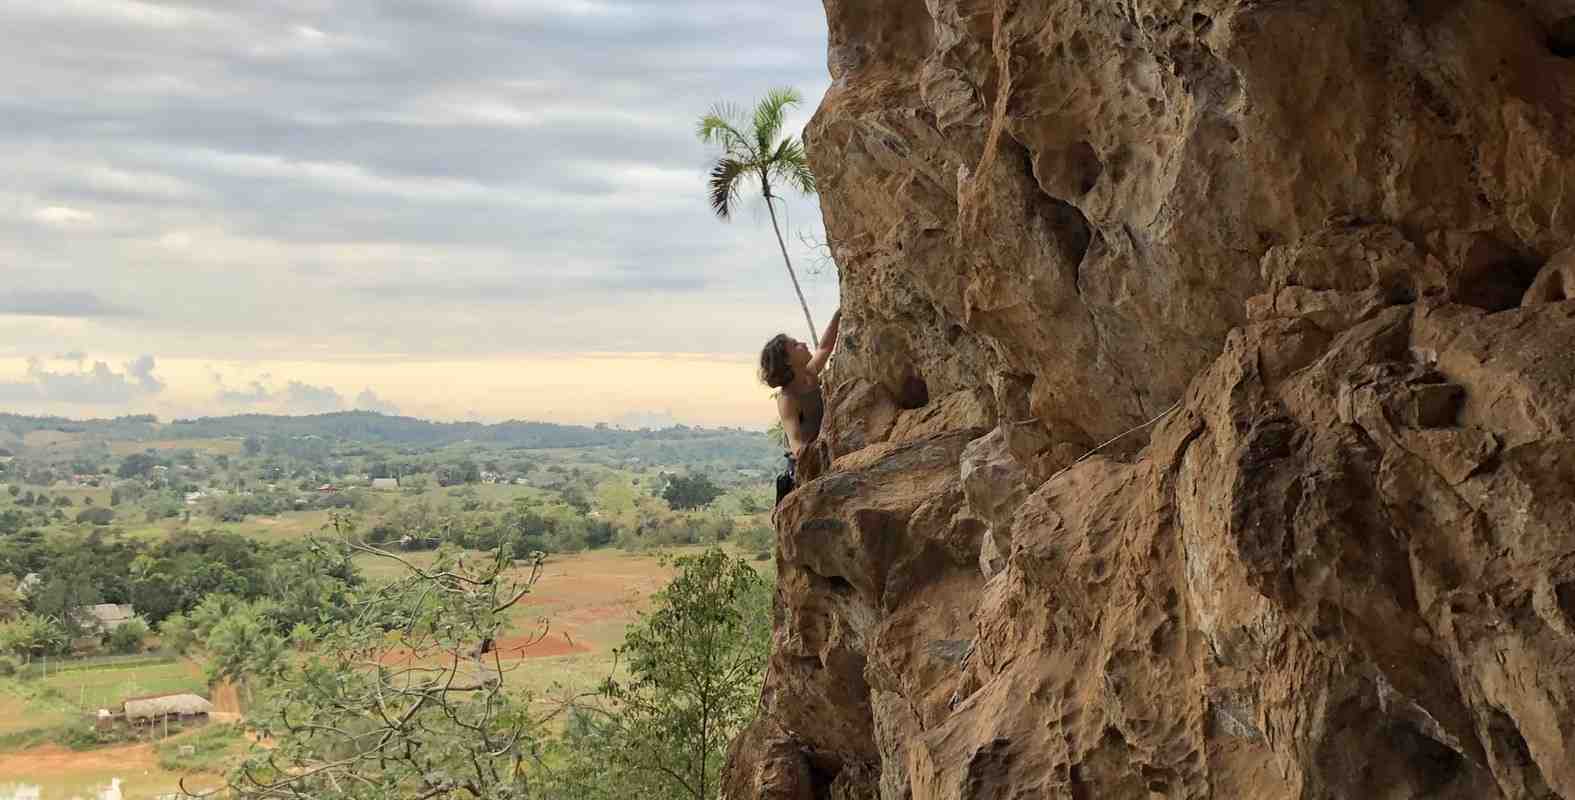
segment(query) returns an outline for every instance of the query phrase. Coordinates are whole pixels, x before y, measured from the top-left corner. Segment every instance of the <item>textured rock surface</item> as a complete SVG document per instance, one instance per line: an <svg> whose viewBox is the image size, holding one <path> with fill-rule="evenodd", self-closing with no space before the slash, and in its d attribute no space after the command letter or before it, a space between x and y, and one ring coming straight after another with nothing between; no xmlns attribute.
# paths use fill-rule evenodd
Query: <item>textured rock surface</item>
<svg viewBox="0 0 1575 800"><path fill-rule="evenodd" d="M1575 299L1575 162L1575 2L1396 2L827 0L833 84L807 134L833 250L842 272L845 322L828 423L804 485L777 512L779 579L774 649L759 723L733 746L727 798L1575 798ZM1078 462L1087 450L1172 408L1161 420Z"/></svg>

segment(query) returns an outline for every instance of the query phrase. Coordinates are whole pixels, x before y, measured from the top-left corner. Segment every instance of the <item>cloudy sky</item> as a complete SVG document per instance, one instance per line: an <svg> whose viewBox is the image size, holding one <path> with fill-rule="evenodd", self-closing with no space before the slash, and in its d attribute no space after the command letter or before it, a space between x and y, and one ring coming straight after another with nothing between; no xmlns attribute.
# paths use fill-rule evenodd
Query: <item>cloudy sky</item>
<svg viewBox="0 0 1575 800"><path fill-rule="evenodd" d="M765 426L772 408L750 365L765 337L782 329L801 337L804 328L762 205L753 202L730 224L715 220L705 202L704 177L710 152L693 137L694 120L718 100L750 101L775 85L796 86L809 100L788 125L797 134L826 87L824 16L819 3L736 0L52 0L0 3L0 410L85 417L148 411L169 417L256 411L302 414L361 407L439 419L661 422ZM814 271L818 210L812 199L789 207L789 249L801 271ZM836 305L835 274L825 265L805 282L819 325Z"/></svg>

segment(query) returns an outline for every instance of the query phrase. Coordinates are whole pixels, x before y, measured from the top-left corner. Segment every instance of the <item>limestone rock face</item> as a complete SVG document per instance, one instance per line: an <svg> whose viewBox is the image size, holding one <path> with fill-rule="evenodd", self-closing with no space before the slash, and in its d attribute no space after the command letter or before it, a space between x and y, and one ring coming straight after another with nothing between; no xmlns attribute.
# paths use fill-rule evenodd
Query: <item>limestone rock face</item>
<svg viewBox="0 0 1575 800"><path fill-rule="evenodd" d="M1575 798L1575 249L1575 79L1575 3L1568 0L1405 2L827 0L833 84L806 134L843 290L844 340L835 362L828 420L809 478L776 512L779 577L773 651L759 722L732 748L725 797L926 800L1061 798Z"/></svg>

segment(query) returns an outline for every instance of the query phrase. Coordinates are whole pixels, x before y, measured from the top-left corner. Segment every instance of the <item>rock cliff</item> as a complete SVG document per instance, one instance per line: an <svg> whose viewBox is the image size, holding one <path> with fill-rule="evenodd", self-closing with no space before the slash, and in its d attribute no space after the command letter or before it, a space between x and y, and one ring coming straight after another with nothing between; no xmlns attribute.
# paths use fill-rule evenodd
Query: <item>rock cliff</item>
<svg viewBox="0 0 1575 800"><path fill-rule="evenodd" d="M844 297L843 345L827 381L832 411L802 485L776 512L779 570L774 645L759 721L733 745L725 781L729 799L1575 798L1575 299L1575 128L1575 1L1453 0L827 0L832 84L806 134Z"/></svg>

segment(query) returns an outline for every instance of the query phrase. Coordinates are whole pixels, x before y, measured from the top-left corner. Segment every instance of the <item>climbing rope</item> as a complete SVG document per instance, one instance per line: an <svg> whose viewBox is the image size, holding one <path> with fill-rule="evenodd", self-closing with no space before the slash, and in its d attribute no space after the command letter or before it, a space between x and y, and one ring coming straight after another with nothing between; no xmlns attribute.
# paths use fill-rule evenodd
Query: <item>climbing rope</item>
<svg viewBox="0 0 1575 800"><path fill-rule="evenodd" d="M1082 455L1069 464L1050 476L1048 482L1071 470L1075 466L1109 446L1131 434L1149 427L1155 424L1181 407L1182 401L1178 400L1175 404L1148 421L1125 431L1093 448Z"/></svg>

